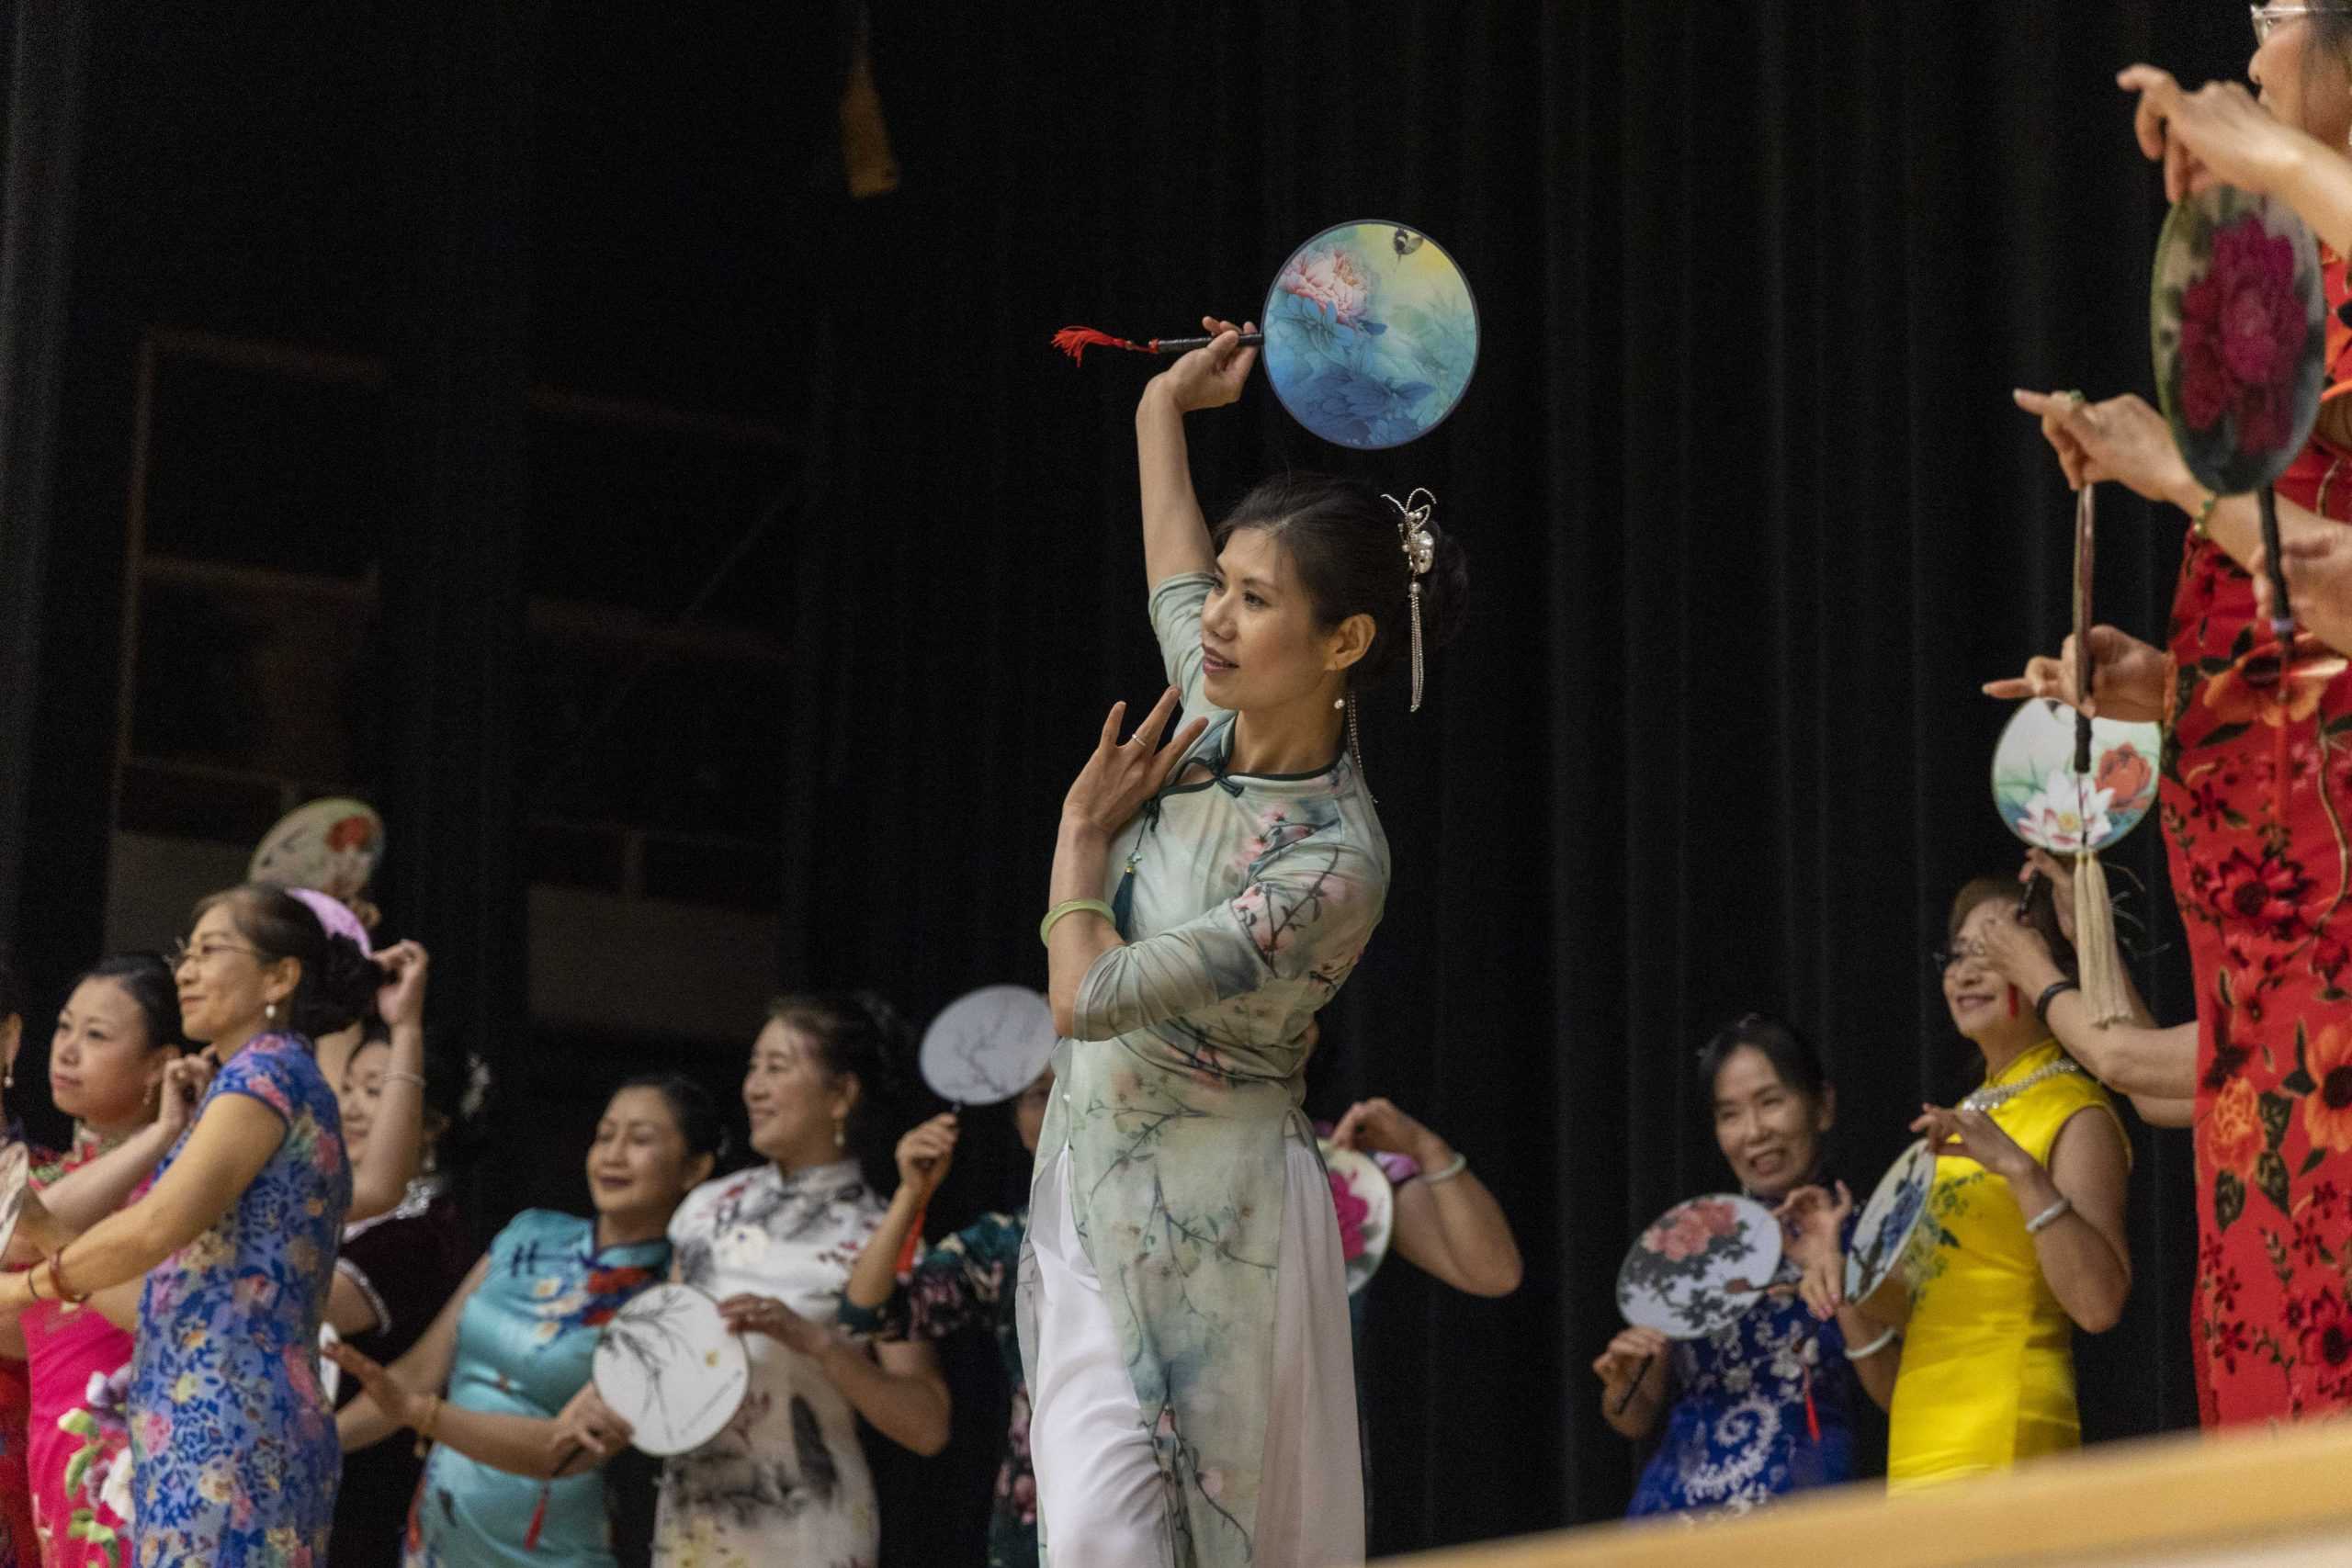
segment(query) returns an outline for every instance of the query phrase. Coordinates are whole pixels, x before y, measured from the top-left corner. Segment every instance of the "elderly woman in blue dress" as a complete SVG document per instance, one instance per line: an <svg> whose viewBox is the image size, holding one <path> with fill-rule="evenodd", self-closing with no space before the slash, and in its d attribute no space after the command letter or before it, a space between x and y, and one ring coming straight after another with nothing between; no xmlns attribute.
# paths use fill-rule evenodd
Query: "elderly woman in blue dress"
<svg viewBox="0 0 2352 1568"><path fill-rule="evenodd" d="M1309 1566L1362 1558L1362 1492L1340 1244L1326 1179L1300 1100L1307 1023L1351 974L1382 914L1390 872L1386 840L1348 736L1356 694L1445 637L1467 581L1460 552L1428 518L1347 481L1295 473L1261 483L1212 534L1190 480L1183 416L1238 398L1255 357L1231 322L1207 322L1215 340L1150 382L1136 413L1149 612L1171 688L1130 739L1116 706L1064 804L1043 922L1057 1028L1057 1089L1039 1144L1019 1298L1044 1547L1050 1560L1066 1540L1099 1564ZM1179 703L1201 717L1172 727Z"/></svg>
<svg viewBox="0 0 2352 1568"><path fill-rule="evenodd" d="M1704 1339L1679 1343L1646 1326L1623 1329L1595 1361L1604 1416L1620 1434L1639 1441L1664 1434L1641 1476L1629 1513L1635 1516L1694 1509L1748 1510L1790 1491L1850 1480L1856 1472L1850 1413L1855 1382L1883 1408L1898 1367L1897 1337L1844 1301L1845 1247L1853 1204L1842 1183L1831 1194L1821 1186L1824 1140L1835 1121L1835 1092L1812 1045L1786 1025L1751 1013L1722 1031L1701 1054L1717 1143L1742 1191L1781 1212L1787 1235L1782 1265L1765 1296L1735 1324Z"/></svg>

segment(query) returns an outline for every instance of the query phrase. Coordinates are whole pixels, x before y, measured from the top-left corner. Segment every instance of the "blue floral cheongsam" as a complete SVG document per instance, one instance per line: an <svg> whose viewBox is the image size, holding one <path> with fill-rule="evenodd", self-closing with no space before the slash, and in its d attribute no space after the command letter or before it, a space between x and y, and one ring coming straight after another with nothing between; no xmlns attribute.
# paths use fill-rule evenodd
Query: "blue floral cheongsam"
<svg viewBox="0 0 2352 1568"><path fill-rule="evenodd" d="M1149 610L1167 672L1190 715L1211 720L1170 783L1114 839L1105 893L1125 942L1090 967L1075 998L1073 1035L1056 1049L1057 1083L1036 1154L1039 1173L1067 1168L1069 1213L1117 1332L1165 1488L1170 1562L1187 1568L1254 1560L1269 1411L1288 1374L1273 1355L1278 1331L1346 1340L1344 1280L1306 1281L1285 1292L1285 1224L1337 1229L1328 1184L1295 1190L1289 1152L1316 1146L1302 1104L1307 1024L1351 974L1382 914L1390 876L1389 849L1370 794L1345 748L1326 767L1300 775L1246 774L1228 771L1238 717L1205 698L1200 619L1214 580L1204 573L1169 576L1152 591ZM1032 1388L1040 1387L1035 1281L1035 1233L1024 1250L1019 1311ZM1329 1321L1278 1326L1278 1304L1316 1300L1329 1287ZM1351 1492L1360 1490L1359 1453L1317 1450L1311 1461L1347 1472ZM1347 1405L1345 1447L1355 1447L1351 1389L1323 1392Z"/></svg>
<svg viewBox="0 0 2352 1568"><path fill-rule="evenodd" d="M866 1312L843 1300L839 1320L854 1332L874 1334L883 1340L942 1340L983 1321L993 1332L1011 1390L1007 1438L993 1490L986 1568L1036 1568L1039 1560L1035 1485L1029 1444L1030 1403L1020 1350L1014 1308L1018 1260L1027 1227L1027 1213L989 1213L926 1251L902 1280L898 1297L881 1312Z"/></svg>
<svg viewBox="0 0 2352 1568"><path fill-rule="evenodd" d="M284 1136L266 1165L220 1220L151 1272L144 1285L129 1398L137 1561L144 1568L300 1568L324 1563L342 1463L335 1426L317 1373L317 1345L352 1182L343 1146L338 1105L305 1038L272 1032L255 1038L219 1070L190 1128L221 1095L245 1095L266 1104L284 1122ZM159 1180L187 1146L185 1133L158 1170Z"/></svg>
<svg viewBox="0 0 2352 1568"><path fill-rule="evenodd" d="M593 1355L603 1326L628 1300L663 1277L672 1250L666 1239L597 1250L593 1220L536 1209L520 1214L492 1241L487 1270L461 1311L447 1400L458 1409L553 1419L591 1378ZM535 1551L524 1544L541 1495L541 1481L488 1467L442 1444L429 1456L410 1519L404 1562L414 1568L613 1568L603 1473L593 1472L556 1480L547 1490L547 1508Z"/></svg>
<svg viewBox="0 0 2352 1568"><path fill-rule="evenodd" d="M1661 1442L1639 1480L1629 1516L1713 1508L1742 1514L1789 1491L1850 1481L1856 1473L1851 1414L1855 1381L1838 1323L1816 1321L1796 1291L1802 1269L1785 1255L1767 1293L1733 1325L1703 1339L1676 1343L1671 1360L1678 1391L1667 1412ZM1854 1217L1849 1215L1844 1240L1850 1244Z"/></svg>

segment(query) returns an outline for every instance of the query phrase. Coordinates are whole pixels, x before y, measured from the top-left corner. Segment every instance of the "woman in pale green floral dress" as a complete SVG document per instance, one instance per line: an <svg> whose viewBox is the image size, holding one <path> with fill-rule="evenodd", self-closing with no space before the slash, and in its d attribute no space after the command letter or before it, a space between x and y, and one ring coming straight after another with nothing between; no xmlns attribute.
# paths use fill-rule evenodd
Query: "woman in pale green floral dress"
<svg viewBox="0 0 2352 1568"><path fill-rule="evenodd" d="M1341 1253L1326 1179L1300 1102L1308 1022L1350 975L1380 918L1390 874L1387 844L1348 736L1355 693L1415 657L1412 590L1426 646L1443 640L1467 581L1459 552L1427 519L1350 482L1298 474L1260 484L1212 536L1192 490L1182 419L1238 397L1254 359L1231 323L1208 322L1216 340L1151 382L1136 414L1150 613L1172 688L1124 744L1118 706L1066 801L1052 874L1046 930L1059 1086L1039 1144L1020 1303L1044 1546L1051 1568L1311 1568L1362 1560L1361 1475ZM1178 703L1195 716L1162 748Z"/></svg>

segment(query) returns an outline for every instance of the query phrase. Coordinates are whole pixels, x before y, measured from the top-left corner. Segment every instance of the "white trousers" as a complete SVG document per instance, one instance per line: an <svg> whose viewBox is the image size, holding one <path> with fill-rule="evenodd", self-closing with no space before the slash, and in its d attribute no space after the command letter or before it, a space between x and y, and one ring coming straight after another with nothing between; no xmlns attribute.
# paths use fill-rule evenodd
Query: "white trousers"
<svg viewBox="0 0 2352 1568"><path fill-rule="evenodd" d="M1077 1235L1069 1197L1069 1162L1065 1149L1034 1184L1030 1235L1039 1282L1030 1442L1050 1568L1170 1568L1176 1562L1163 1483L1102 1284ZM1287 1186L1277 1294L1275 1348L1250 1568L1342 1568L1363 1562L1363 1496L1343 1260L1326 1175L1313 1149L1295 1143L1287 1147Z"/></svg>

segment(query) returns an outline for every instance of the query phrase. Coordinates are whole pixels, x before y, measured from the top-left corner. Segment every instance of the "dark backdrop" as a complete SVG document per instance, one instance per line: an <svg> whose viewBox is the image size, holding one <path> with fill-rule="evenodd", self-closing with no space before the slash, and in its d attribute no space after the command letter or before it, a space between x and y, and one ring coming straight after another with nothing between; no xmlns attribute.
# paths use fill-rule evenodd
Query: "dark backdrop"
<svg viewBox="0 0 2352 1568"><path fill-rule="evenodd" d="M2111 74L2150 54L2193 78L2240 70L2250 44L2236 4L1921 5L1812 0L1550 6L872 6L874 64L904 188L853 204L826 142L847 22L782 26L766 7L503 8L492 28L448 0L217 26L84 0L19 0L12 139L81 121L79 207L12 164L10 261L34 212L79 222L70 285L1 296L17 399L50 375L66 428L0 421L0 576L42 619L12 634L0 771L6 931L52 987L97 941L130 344L160 318L391 353L400 402L388 601L421 610L390 646L395 734L370 779L426 862L402 923L442 946L470 1029L496 1054L521 1053L514 860L484 840L533 765L499 732L528 468L500 404L529 372L591 378L806 426L808 448L764 571L799 662L784 732L785 983L876 983L920 1014L983 980L1043 976L1034 935L1057 800L1109 702L1153 693L1127 418L1147 367L1106 355L1074 369L1045 340L1069 321L1140 337L1255 310L1288 250L1343 217L1396 217L1452 250L1479 291L1485 355L1465 404L1434 437L1385 456L1342 455L1291 425L1262 389L1195 424L1195 473L1212 512L1277 466L1337 467L1396 491L1426 484L1473 557L1476 605L1415 719L1394 689L1369 705L1364 749L1397 864L1386 923L1333 1017L1340 1093L1387 1093L1462 1146L1512 1213L1531 1265L1516 1297L1486 1303L1384 1273L1371 1325L1376 1546L1396 1550L1607 1517L1623 1506L1633 1456L1600 1424L1587 1364L1615 1326L1610 1284L1629 1234L1674 1199L1723 1182L1690 1056L1717 1022L1751 1007L1784 1013L1822 1042L1840 1089L1839 1169L1865 1187L1901 1145L1917 1102L1966 1087L1966 1060L1924 961L1959 882L2016 863L1985 785L2002 711L1975 692L2064 632L2068 500L2010 386L2144 387L2145 275L2162 206ZM2193 1227L2184 1137L2141 1135L2132 1201L2138 1289L2124 1324L2081 1350L2086 1429L2109 1438L2189 1422L2185 1297ZM2159 634L2182 519L2106 496L2101 615ZM893 1555L928 1562L948 1527L913 1465L892 1475ZM2175 930L2154 831L2124 848L2154 943ZM550 1139L504 1157L541 1187L570 1179L578 1146ZM2160 1016L2188 1016L2177 945L2143 965ZM88 63L94 107L57 96L81 78L25 71L27 42ZM718 561L748 517L639 548ZM62 370L39 358L40 322L71 326Z"/></svg>

